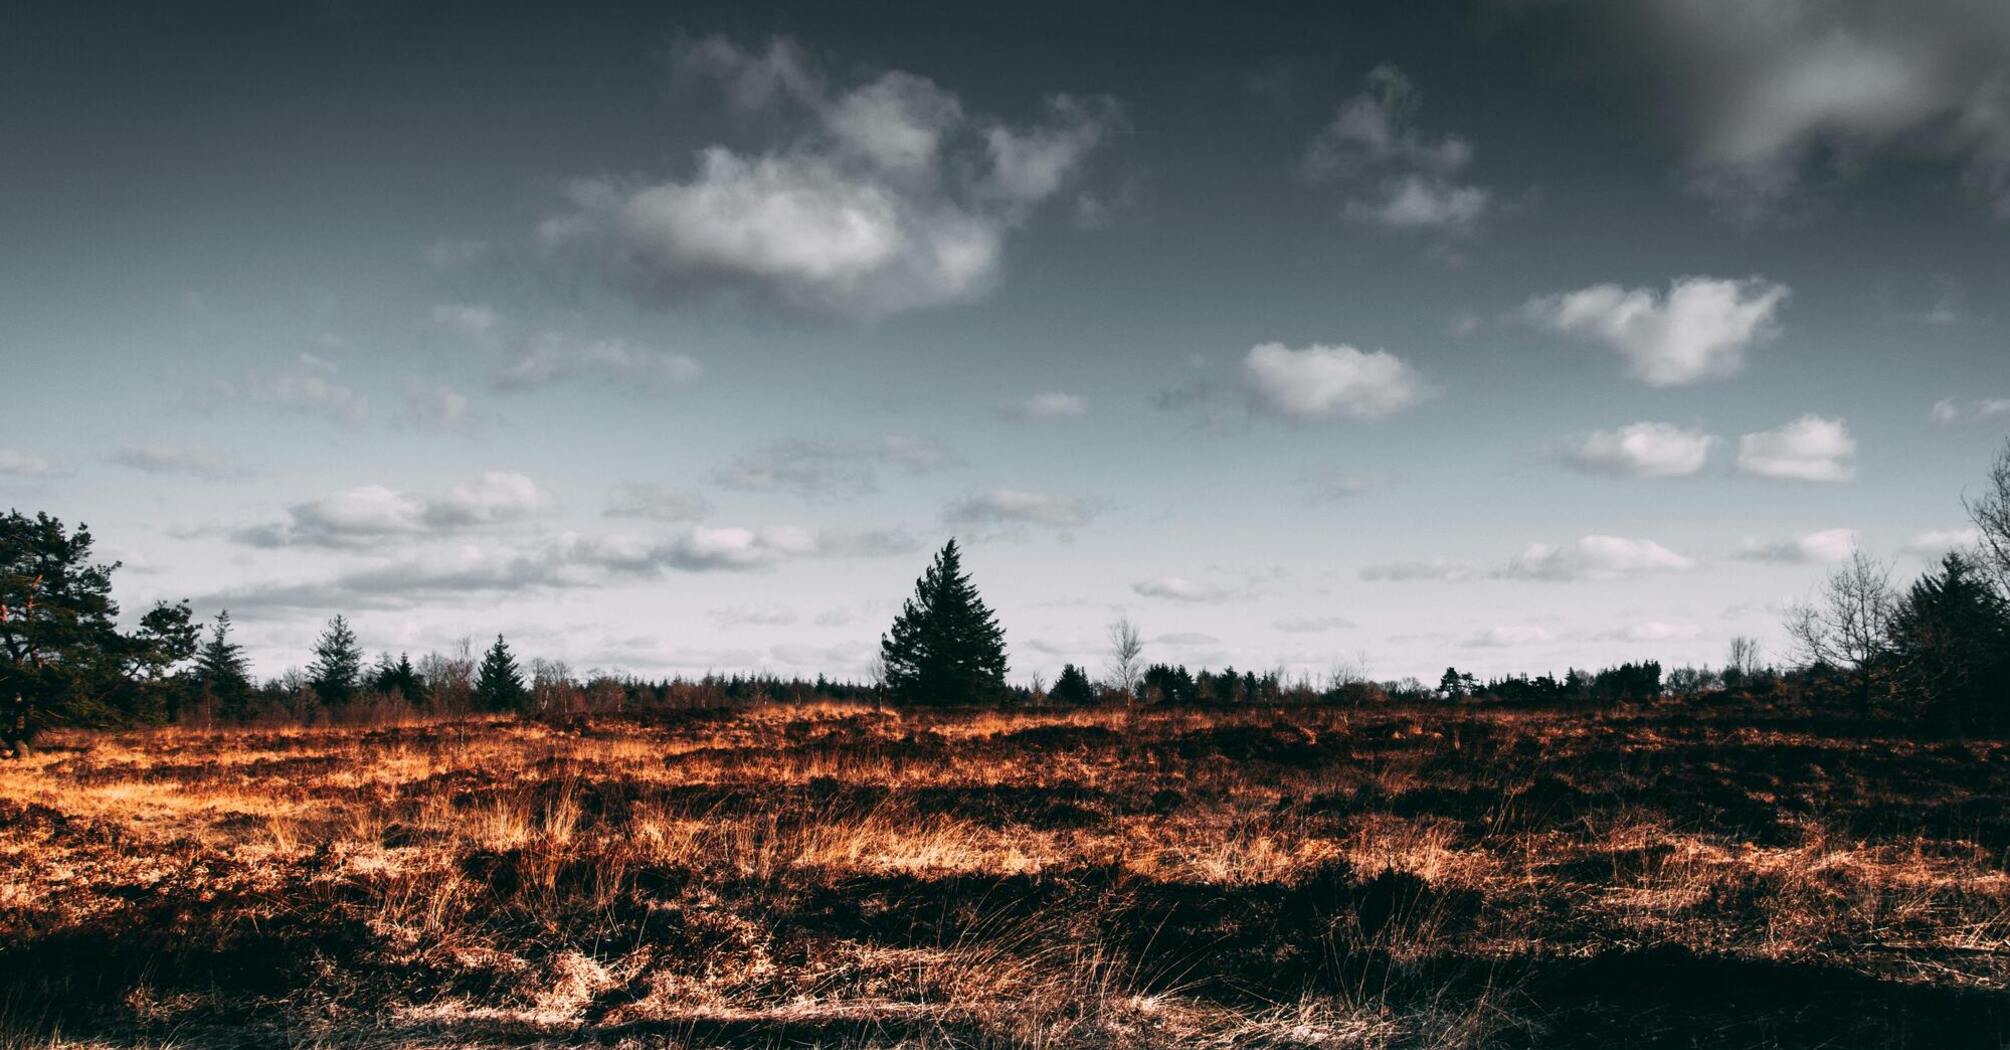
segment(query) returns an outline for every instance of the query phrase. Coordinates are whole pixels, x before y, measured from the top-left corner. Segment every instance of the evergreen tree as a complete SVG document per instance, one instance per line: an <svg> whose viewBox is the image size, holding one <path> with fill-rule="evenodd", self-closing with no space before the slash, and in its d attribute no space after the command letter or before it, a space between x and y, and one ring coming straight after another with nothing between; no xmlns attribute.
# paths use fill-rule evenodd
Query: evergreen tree
<svg viewBox="0 0 2010 1050"><path fill-rule="evenodd" d="M315 647L315 659L308 669L309 683L321 703L336 706L344 705L353 698L361 680L364 656L353 631L340 614L331 619Z"/></svg>
<svg viewBox="0 0 2010 1050"><path fill-rule="evenodd" d="M229 640L232 622L226 609L218 614L209 639L197 650L193 672L194 686L198 694L207 695L215 705L217 713L228 719L240 719L246 714L251 691L247 661L241 646Z"/></svg>
<svg viewBox="0 0 2010 1050"><path fill-rule="evenodd" d="M2006 687L2005 674L2010 671L2010 604L1991 587L1976 564L1960 553L1948 553L1937 571L1921 577L1900 601L1891 619L1889 637L1902 697L1953 726L2003 718L2005 710L1988 710L1991 700L2002 702Z"/></svg>
<svg viewBox="0 0 2010 1050"><path fill-rule="evenodd" d="M1096 697L1095 691L1085 672L1078 666L1068 662L1063 668L1049 693L1050 698L1060 704L1081 705L1093 702Z"/></svg>
<svg viewBox="0 0 2010 1050"><path fill-rule="evenodd" d="M520 710L528 698L528 693L518 667L503 637L498 635L495 644L487 651L479 668L474 690L476 701L482 709L498 712Z"/></svg>
<svg viewBox="0 0 2010 1050"><path fill-rule="evenodd" d="M399 697L409 702L415 702L422 696L422 687L418 674L407 654L403 654L394 662L388 652L383 652L372 672L371 683L373 689L382 695Z"/></svg>
<svg viewBox="0 0 2010 1050"><path fill-rule="evenodd" d="M952 538L917 582L915 596L906 603L882 642L885 684L895 702L914 704L963 704L993 701L1006 690L1004 679L1007 664L1002 630L961 569L959 548Z"/></svg>
<svg viewBox="0 0 2010 1050"><path fill-rule="evenodd" d="M148 714L163 675L188 656L191 638L186 604L159 604L142 618L139 630L128 636L117 631L118 605L111 597L111 576L119 564L92 561L93 536L85 525L69 529L57 518L10 511L0 517L0 702L11 702L17 694L28 707L53 706L77 723L127 719ZM134 688L137 677L150 688Z"/></svg>
<svg viewBox="0 0 2010 1050"><path fill-rule="evenodd" d="M1183 665L1154 664L1147 668L1142 677L1143 684L1142 691L1144 698L1168 704L1189 704L1198 700L1197 684L1193 675Z"/></svg>
<svg viewBox="0 0 2010 1050"><path fill-rule="evenodd" d="M176 666L190 660L197 652L201 629L193 622L191 607L184 601L173 605L160 601L142 617L138 630L128 641L132 673L143 683L143 698L147 704L146 716L150 721L163 716L170 722L179 722L182 702L189 687L189 679L175 671Z"/></svg>

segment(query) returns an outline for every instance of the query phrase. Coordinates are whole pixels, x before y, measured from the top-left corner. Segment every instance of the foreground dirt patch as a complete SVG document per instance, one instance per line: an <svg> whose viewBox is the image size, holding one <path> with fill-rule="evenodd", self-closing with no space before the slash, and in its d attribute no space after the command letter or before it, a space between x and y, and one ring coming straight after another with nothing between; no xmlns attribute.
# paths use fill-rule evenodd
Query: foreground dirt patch
<svg viewBox="0 0 2010 1050"><path fill-rule="evenodd" d="M593 719L562 726L474 719L365 729L178 731L59 738L29 762L0 767L0 1024L18 1045L504 1045L1218 1047L1996 1046L2010 1037L2010 748L1993 741L1924 744L1755 712L1556 713L1291 710L920 714L820 705Z"/></svg>

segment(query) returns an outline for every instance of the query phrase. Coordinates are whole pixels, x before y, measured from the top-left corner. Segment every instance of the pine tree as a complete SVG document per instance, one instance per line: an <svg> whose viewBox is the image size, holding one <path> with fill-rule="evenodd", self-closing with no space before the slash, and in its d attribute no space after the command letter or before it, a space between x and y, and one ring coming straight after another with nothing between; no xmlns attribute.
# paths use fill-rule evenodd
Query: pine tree
<svg viewBox="0 0 2010 1050"><path fill-rule="evenodd" d="M1960 553L1949 553L1938 570L1919 579L1899 603L1890 621L1889 638L1901 694L1909 701L1954 727L2004 717L2004 710L1987 711L1990 700L2000 700L2004 692L2006 672L2010 672L2010 605L1994 591L1976 564Z"/></svg>
<svg viewBox="0 0 2010 1050"><path fill-rule="evenodd" d="M487 651L479 668L474 691L477 702L483 709L499 712L521 710L529 695L516 663L503 637L498 635L495 644Z"/></svg>
<svg viewBox="0 0 2010 1050"><path fill-rule="evenodd" d="M315 659L308 669L309 683L322 704L338 706L345 704L354 696L361 678L364 656L353 631L340 614L331 619L315 647Z"/></svg>
<svg viewBox="0 0 2010 1050"><path fill-rule="evenodd" d="M1002 630L961 569L959 548L952 538L917 582L915 596L907 602L881 643L885 685L895 702L914 704L962 704L992 701L1004 693L1007 663Z"/></svg>
<svg viewBox="0 0 2010 1050"><path fill-rule="evenodd" d="M1083 705L1093 702L1096 697L1095 690L1084 670L1069 662L1063 668L1049 694L1056 703L1072 705Z"/></svg>
<svg viewBox="0 0 2010 1050"><path fill-rule="evenodd" d="M381 694L388 696L397 696L409 702L415 702L420 699L423 691L419 676L406 653L393 662L388 652L383 652L372 672L372 688Z"/></svg>
<svg viewBox="0 0 2010 1050"><path fill-rule="evenodd" d="M242 646L229 640L232 623L227 610L222 610L216 619L210 637L197 651L194 669L194 683L198 693L207 695L216 706L217 713L228 719L240 719L246 714L251 688L247 663Z"/></svg>

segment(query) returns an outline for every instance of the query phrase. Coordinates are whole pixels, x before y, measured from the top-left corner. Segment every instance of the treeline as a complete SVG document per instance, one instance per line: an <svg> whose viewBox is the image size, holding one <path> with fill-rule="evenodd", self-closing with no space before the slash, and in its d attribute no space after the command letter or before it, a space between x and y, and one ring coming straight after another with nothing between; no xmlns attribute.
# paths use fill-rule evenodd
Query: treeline
<svg viewBox="0 0 2010 1050"><path fill-rule="evenodd" d="M206 626L194 621L188 602L156 604L129 633L120 629L110 581L116 565L93 561L91 533L43 514L0 516L0 702L13 701L13 726L27 707L71 724L363 720L414 714L497 713L527 716L822 699L874 701L900 705L1398 703L1606 704L1729 695L1848 702L1862 717L1903 717L1953 731L2010 729L2010 444L2005 445L1980 496L1965 504L1980 540L1973 550L1953 553L1902 591L1892 584L1890 568L1860 550L1840 565L1811 599L1790 609L1785 627L1796 647L1793 666L1777 670L1762 663L1756 640L1735 639L1723 668L1665 668L1657 661L1629 662L1602 670L1486 679L1449 667L1434 685L1413 678L1378 682L1346 665L1319 679L1228 667L1218 671L1143 661L1141 635L1127 617L1110 625L1108 665L1098 678L1071 662L1052 683L1007 684L1004 632L963 569L954 539L938 552L881 642L878 671L868 683L739 675L654 680L596 671L579 676L562 662L519 659L500 635L478 657L467 640L451 653L367 657L344 616L330 619L306 668L255 683L226 611Z"/></svg>
<svg viewBox="0 0 2010 1050"><path fill-rule="evenodd" d="M1717 693L1772 694L1796 679L1769 668L1679 668L1664 677L1660 662L1644 661L1589 671L1570 669L1562 676L1506 676L1482 680L1452 667L1433 685L1414 677L1373 682L1345 665L1322 677L1278 671L1190 670L1182 665L1156 663L1146 666L1128 688L1117 675L1094 680L1086 669L1072 663L1065 666L1051 688L1029 690L1029 699L1060 704L1129 703L1187 705L1316 703L1342 706L1440 701L1569 705L1650 701L1672 697L1694 698Z"/></svg>
<svg viewBox="0 0 2010 1050"><path fill-rule="evenodd" d="M312 722L382 721L399 717L488 713L547 718L586 713L728 706L778 701L871 700L878 692L874 686L819 676L813 680L742 674L652 679L595 670L579 675L563 661L534 659L522 664L501 635L478 658L466 638L449 653L430 652L415 661L407 654L381 653L370 663L344 617L332 618L317 642L310 666L254 684L240 646L231 641L229 615L221 613L187 673L176 683L184 698L182 722Z"/></svg>

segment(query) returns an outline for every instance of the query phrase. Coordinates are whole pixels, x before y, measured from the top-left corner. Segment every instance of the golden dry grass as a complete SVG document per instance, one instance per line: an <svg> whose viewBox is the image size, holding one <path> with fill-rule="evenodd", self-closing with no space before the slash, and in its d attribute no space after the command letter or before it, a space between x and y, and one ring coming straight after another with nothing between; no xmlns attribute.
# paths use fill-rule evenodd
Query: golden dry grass
<svg viewBox="0 0 2010 1050"><path fill-rule="evenodd" d="M0 772L0 1019L18 1045L435 1045L584 1044L1095 1047L1603 1046L1617 1040L1669 1046L1997 1045L2005 1038L2010 969L2010 749L1999 742L1916 743L1803 720L1737 714L1279 710L917 713L827 704L548 724L479 718L342 729L170 730L66 737Z"/></svg>

